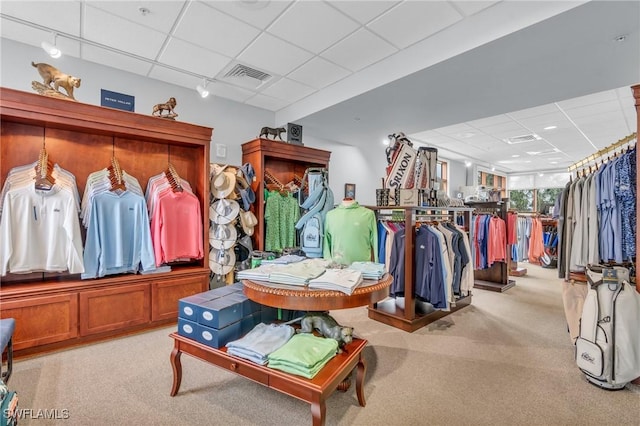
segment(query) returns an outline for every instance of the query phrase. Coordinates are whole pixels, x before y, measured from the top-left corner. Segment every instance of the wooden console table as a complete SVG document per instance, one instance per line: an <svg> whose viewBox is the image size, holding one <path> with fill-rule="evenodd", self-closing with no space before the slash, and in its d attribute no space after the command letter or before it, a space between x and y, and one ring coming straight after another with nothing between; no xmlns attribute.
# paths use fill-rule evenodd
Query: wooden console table
<svg viewBox="0 0 640 426"><path fill-rule="evenodd" d="M256 364L244 359L227 354L226 347L216 349L202 344L192 339L181 336L173 332L170 337L174 339L174 346L170 358L174 376L173 383L170 395L174 396L178 393L181 383L182 375L181 354L184 353L242 376L283 393L307 402L311 404L312 422L314 426L324 425L326 410L325 400L337 389L346 391L338 386L350 376L353 370L357 367L356 380L356 393L360 406L364 407L366 403L363 388L364 377L366 372L366 362L362 355L362 351L368 342L363 339L354 338L352 342L344 347L342 353L338 354L330 361L324 367L313 379L308 379Z"/></svg>

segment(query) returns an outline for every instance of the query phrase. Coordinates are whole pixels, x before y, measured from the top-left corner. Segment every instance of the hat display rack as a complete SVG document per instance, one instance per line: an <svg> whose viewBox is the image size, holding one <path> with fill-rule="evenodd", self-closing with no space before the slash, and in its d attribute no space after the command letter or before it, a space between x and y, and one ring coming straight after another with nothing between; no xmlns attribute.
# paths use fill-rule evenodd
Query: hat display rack
<svg viewBox="0 0 640 426"><path fill-rule="evenodd" d="M209 246L210 244L209 263L212 279L223 280L227 283L233 282L235 269L244 269L243 265L248 264L252 253L251 236L257 223L257 219L251 209L256 197L251 185L255 177L255 173L251 164L245 163L242 167L212 163L210 167Z"/></svg>

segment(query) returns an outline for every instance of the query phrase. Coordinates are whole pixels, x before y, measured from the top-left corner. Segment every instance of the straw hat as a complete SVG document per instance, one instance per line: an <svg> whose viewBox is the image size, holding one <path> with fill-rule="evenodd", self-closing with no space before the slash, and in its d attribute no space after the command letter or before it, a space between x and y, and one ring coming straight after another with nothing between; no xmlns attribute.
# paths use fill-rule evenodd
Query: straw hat
<svg viewBox="0 0 640 426"><path fill-rule="evenodd" d="M238 214L240 209L239 205L236 201L223 198L215 201L209 208L209 214L212 221L217 224L227 224L231 222L236 218Z"/></svg>
<svg viewBox="0 0 640 426"><path fill-rule="evenodd" d="M237 231L235 227L230 224L212 224L209 230L209 241L212 247L218 249L228 249L232 247L235 243L237 239Z"/></svg>
<svg viewBox="0 0 640 426"><path fill-rule="evenodd" d="M240 221L245 234L250 236L253 235L255 226L258 222L256 217L253 212L249 211L242 211L239 213L240 217Z"/></svg>
<svg viewBox="0 0 640 426"><path fill-rule="evenodd" d="M227 171L227 165L222 166L215 164L212 167L212 175L210 183L210 189L215 198L223 199L233 193L236 185L236 174L231 171Z"/></svg>
<svg viewBox="0 0 640 426"><path fill-rule="evenodd" d="M213 248L209 253L209 266L211 271L216 274L221 275L225 275L232 271L235 265L236 260L234 250L223 250Z"/></svg>

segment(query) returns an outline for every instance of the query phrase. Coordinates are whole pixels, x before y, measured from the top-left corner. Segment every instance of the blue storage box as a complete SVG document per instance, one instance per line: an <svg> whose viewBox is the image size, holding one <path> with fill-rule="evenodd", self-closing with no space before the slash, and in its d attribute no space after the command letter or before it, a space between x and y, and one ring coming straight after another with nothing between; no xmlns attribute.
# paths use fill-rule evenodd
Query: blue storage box
<svg viewBox="0 0 640 426"><path fill-rule="evenodd" d="M261 310L262 322L266 323L268 324L278 320L278 309L273 307L270 307L265 305L261 305Z"/></svg>
<svg viewBox="0 0 640 426"><path fill-rule="evenodd" d="M178 334L182 336L197 340L198 331L200 327L195 321L191 321L183 318L178 318Z"/></svg>
<svg viewBox="0 0 640 426"><path fill-rule="evenodd" d="M242 293L233 293L225 297L235 300L242 305L242 318L250 315L261 310L262 305L250 299Z"/></svg>
<svg viewBox="0 0 640 426"><path fill-rule="evenodd" d="M236 282L226 287L234 289L237 292L243 293L244 287L245 286L241 283L243 282Z"/></svg>
<svg viewBox="0 0 640 426"><path fill-rule="evenodd" d="M202 325L198 325L197 341L205 345L218 349L226 345L228 342L239 339L241 336L241 322L237 321L226 326L220 329L209 327Z"/></svg>
<svg viewBox="0 0 640 426"><path fill-rule="evenodd" d="M223 286L206 291L197 295L207 298L211 300L218 298L223 297L229 294L237 292L236 290L230 286Z"/></svg>
<svg viewBox="0 0 640 426"><path fill-rule="evenodd" d="M262 313L263 312L259 311L244 317L241 320L241 335L245 335L250 331L257 325L262 322Z"/></svg>
<svg viewBox="0 0 640 426"><path fill-rule="evenodd" d="M179 299L178 303L179 307L179 312L178 314L179 318L183 318L188 319L192 321L197 322L199 311L199 306L202 304L212 299L202 296L203 293L198 294Z"/></svg>
<svg viewBox="0 0 640 426"><path fill-rule="evenodd" d="M221 329L232 323L239 321L242 317L242 303L236 299L227 297L224 297L212 300L199 305L199 313L197 321L199 324L217 329Z"/></svg>

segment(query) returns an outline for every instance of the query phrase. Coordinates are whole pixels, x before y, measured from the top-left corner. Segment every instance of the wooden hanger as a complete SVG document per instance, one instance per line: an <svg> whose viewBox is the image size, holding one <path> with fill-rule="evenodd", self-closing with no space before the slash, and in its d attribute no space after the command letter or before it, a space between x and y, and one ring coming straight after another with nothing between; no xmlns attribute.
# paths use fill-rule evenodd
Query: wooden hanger
<svg viewBox="0 0 640 426"><path fill-rule="evenodd" d="M48 155L46 151L44 141L43 142L43 146L40 152L36 167L35 188L39 190L51 190L55 183L55 179L52 175L53 167L48 158Z"/></svg>
<svg viewBox="0 0 640 426"><path fill-rule="evenodd" d="M123 172L117 159L114 155L111 160L111 166L108 168L109 172L109 177L111 184L110 191L126 191L126 188L123 177Z"/></svg>
<svg viewBox="0 0 640 426"><path fill-rule="evenodd" d="M182 188L181 180L178 174L173 165L169 163L165 172L165 176L170 184L173 192L183 192L183 186Z"/></svg>

